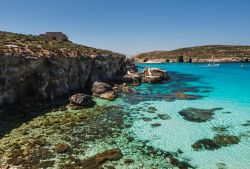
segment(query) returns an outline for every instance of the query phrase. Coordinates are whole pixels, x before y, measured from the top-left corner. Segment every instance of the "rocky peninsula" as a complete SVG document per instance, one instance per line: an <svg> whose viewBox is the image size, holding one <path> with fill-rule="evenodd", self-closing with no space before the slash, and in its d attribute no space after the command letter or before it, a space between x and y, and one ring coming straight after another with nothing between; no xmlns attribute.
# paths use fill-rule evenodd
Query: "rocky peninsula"
<svg viewBox="0 0 250 169"><path fill-rule="evenodd" d="M170 51L155 51L143 53L133 56L134 61L138 63L153 63L174 62L193 62L197 63L210 62L248 62L250 59L250 46L240 46L220 45L211 45L207 46L201 46L185 48L178 49Z"/></svg>
<svg viewBox="0 0 250 169"><path fill-rule="evenodd" d="M125 55L75 44L69 41L67 36L60 32L46 33L39 36L18 34L7 32L0 32L0 155L0 168L76 168L91 169L108 168L134 168L146 166L162 166L166 168L174 166L189 166L187 162L179 161L172 153L154 149L145 142L138 139L130 131L132 123L129 107L120 106L119 101L109 102L114 100L119 92L130 93L129 85L138 85L142 83L158 83L169 79L167 72L156 68L145 68L143 72L139 74L135 65ZM161 115L162 120L168 118Z"/></svg>
<svg viewBox="0 0 250 169"><path fill-rule="evenodd" d="M127 61L125 55L120 54L105 50L102 50L76 44L71 42L66 38L53 38L53 36L57 37L58 34L52 34L52 38L49 37L18 34L7 32L0 32L0 106L8 104L33 101L36 100L45 100L49 101L61 97L70 95L76 92L90 92L92 85L95 81L107 82L112 84L120 82L122 78L126 73L126 63Z"/></svg>

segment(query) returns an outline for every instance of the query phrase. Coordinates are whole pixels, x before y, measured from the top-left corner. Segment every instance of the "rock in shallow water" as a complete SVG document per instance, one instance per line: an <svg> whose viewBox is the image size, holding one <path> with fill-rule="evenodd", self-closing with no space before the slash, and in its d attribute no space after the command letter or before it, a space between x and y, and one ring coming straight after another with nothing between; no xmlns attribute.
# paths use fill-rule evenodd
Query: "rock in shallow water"
<svg viewBox="0 0 250 169"><path fill-rule="evenodd" d="M111 92L106 92L100 95L99 97L110 101L116 100L114 99L117 97L114 92L110 91Z"/></svg>
<svg viewBox="0 0 250 169"><path fill-rule="evenodd" d="M141 78L142 82L149 83L159 83L165 80L168 80L169 78L166 72L165 71L158 68L144 68L141 74Z"/></svg>
<svg viewBox="0 0 250 169"><path fill-rule="evenodd" d="M96 154L95 157L95 161L98 163L102 163L108 160L119 160L122 156L121 150L118 148L114 148L116 149L107 150L101 153Z"/></svg>
<svg viewBox="0 0 250 169"><path fill-rule="evenodd" d="M228 134L222 135L223 134L219 134L217 135L211 139L206 138L199 140L192 145L192 148L197 151L198 150L204 150L202 149L211 150L215 150L220 148L223 147L229 146L234 144L238 144L240 141L239 137L231 135L226 135Z"/></svg>
<svg viewBox="0 0 250 169"><path fill-rule="evenodd" d="M92 91L94 95L99 95L106 92L111 90L112 89L110 85L106 83L102 82L95 81L93 84L91 91Z"/></svg>
<svg viewBox="0 0 250 169"><path fill-rule="evenodd" d="M93 102L91 97L82 93L77 93L79 94L72 95L69 99L70 103L77 106L83 106L85 107L93 105L94 102Z"/></svg>
<svg viewBox="0 0 250 169"><path fill-rule="evenodd" d="M180 115L186 120L193 122L205 122L210 120L213 119L214 112L220 110L222 110L222 108L205 109L188 108L186 109L185 109L179 112Z"/></svg>
<svg viewBox="0 0 250 169"><path fill-rule="evenodd" d="M159 123L154 123L150 125L153 127L158 127L162 125Z"/></svg>
<svg viewBox="0 0 250 169"><path fill-rule="evenodd" d="M68 144L62 144L64 143L55 145L54 150L56 151L54 152L60 153L64 153L68 151L70 147Z"/></svg>
<svg viewBox="0 0 250 169"><path fill-rule="evenodd" d="M229 135L217 135L214 137L214 141L221 146L228 146L233 144L237 144L241 141L240 140L237 136Z"/></svg>
<svg viewBox="0 0 250 169"><path fill-rule="evenodd" d="M221 146L216 143L211 139L208 139L207 138L199 140L192 145L192 148L195 150L200 150L204 149L209 150L215 150L220 148Z"/></svg>

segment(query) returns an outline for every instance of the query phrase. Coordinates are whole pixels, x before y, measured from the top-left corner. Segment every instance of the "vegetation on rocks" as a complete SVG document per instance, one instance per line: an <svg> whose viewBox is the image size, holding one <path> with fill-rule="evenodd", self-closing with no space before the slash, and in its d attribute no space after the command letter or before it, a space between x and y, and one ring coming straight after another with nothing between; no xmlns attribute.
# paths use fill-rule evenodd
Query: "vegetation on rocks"
<svg viewBox="0 0 250 169"><path fill-rule="evenodd" d="M71 57L80 56L103 55L114 55L114 53L110 51L98 49L77 44L73 43L69 41L59 41L55 40L33 35L27 35L8 32L0 32L0 54L11 55L19 55L30 56L39 57L46 56L44 57L55 56L64 56Z"/></svg>
<svg viewBox="0 0 250 169"><path fill-rule="evenodd" d="M149 60L156 60L158 59L163 60L166 62L171 60L181 62L189 62L196 61L200 59L211 59L213 55L214 59L228 58L236 58L244 60L250 58L250 46L240 46L220 45L210 45L208 46L200 46L194 47L184 48L168 51L156 51L148 52L136 55L133 57L135 61L141 62L145 62Z"/></svg>

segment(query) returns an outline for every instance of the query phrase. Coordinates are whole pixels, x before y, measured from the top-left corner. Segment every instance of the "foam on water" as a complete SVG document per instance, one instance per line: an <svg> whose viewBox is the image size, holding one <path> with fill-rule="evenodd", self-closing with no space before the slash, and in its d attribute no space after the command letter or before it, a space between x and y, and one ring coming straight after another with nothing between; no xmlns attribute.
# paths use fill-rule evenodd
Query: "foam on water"
<svg viewBox="0 0 250 169"><path fill-rule="evenodd" d="M219 67L214 68L210 68L203 64L151 64L150 67L157 67L172 71L176 71L180 73L196 75L202 77L202 82L191 82L188 84L195 86L201 86L205 84L214 87L210 93L206 93L204 98L199 100L177 100L173 102L161 101L145 101L133 106L135 107L145 107L145 103L157 108L157 113L170 115L172 119L166 120L153 119L151 122L145 122L139 118L135 120L132 130L141 140L149 140L151 145L166 151L176 152L180 148L184 153L179 156L183 159L190 160L191 164L196 165L200 168L210 169L217 168L216 163L222 163L226 164L227 168L231 168L246 169L250 167L250 151L249 126L242 126L243 123L250 119L250 91L249 87L250 83L250 69L248 69L249 65L245 65L246 69L244 70L240 69L240 64L223 64ZM239 136L241 139L239 144L223 147L217 150L211 151L207 150L199 151L194 151L191 146L193 144L198 140L205 138L213 138L216 132L211 129L219 126L229 126L227 133L228 134ZM192 107L202 109L223 108L223 110L216 111L214 117L211 121L200 123L191 122L184 119L180 116L178 112L189 107ZM161 126L155 128L150 125L157 122L161 124ZM159 85L152 89L159 91L162 87ZM153 116L141 111L140 113L146 116ZM248 137L240 137L243 134L248 132ZM144 89L142 85L141 90L145 90ZM230 113L222 113L224 112L232 112ZM140 86L138 89L140 91Z"/></svg>

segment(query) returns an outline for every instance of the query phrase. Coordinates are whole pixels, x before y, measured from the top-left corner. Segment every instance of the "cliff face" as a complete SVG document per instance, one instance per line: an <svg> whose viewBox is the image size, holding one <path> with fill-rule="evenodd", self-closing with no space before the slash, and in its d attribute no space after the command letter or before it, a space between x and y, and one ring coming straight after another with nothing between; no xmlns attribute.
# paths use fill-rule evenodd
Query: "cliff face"
<svg viewBox="0 0 250 169"><path fill-rule="evenodd" d="M21 44L14 44L10 43L5 45L0 51L0 105L9 104L17 102L26 102L38 100L49 100L77 92L88 90L88 86L91 86L94 81L116 82L122 79L123 75L126 74L126 63L125 56L123 55L102 50L98 50L99 54L95 53L86 53L86 49L92 51L97 51L97 49L77 46L78 51L74 49L69 49L64 46L63 51L68 50L70 53L65 53L59 52L53 48L53 50L48 50L45 55L38 55L42 52L36 51L31 51L29 47L19 47ZM39 39L42 43L46 44L43 39ZM66 45L72 45L68 41ZM43 51L48 49L38 49ZM54 40L53 43L58 44ZM13 45L7 47L6 45ZM26 45L29 41L23 45Z"/></svg>
<svg viewBox="0 0 250 169"><path fill-rule="evenodd" d="M34 57L6 56L0 55L0 105L13 103L16 101L24 102L30 99L52 99L78 91L82 91L87 90L87 86L90 85L94 81L100 81L115 82L122 78L126 72L125 65L125 57L121 55L120 57L116 56L115 57L109 56L99 56L94 58L81 56L79 57L56 57L50 58L38 57Z"/></svg>

